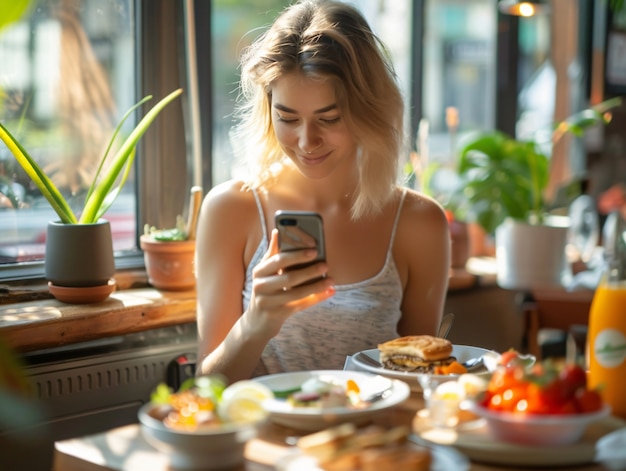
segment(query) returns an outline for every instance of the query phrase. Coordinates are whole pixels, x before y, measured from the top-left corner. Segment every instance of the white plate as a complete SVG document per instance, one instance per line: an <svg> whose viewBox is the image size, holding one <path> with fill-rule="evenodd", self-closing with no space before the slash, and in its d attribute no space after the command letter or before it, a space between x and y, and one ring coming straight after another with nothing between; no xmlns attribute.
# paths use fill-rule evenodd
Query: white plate
<svg viewBox="0 0 626 471"><path fill-rule="evenodd" d="M317 431L340 423L351 422L357 424L361 424L371 420L372 416L407 399L410 394L410 389L406 383L365 372L361 372L337 370L317 370L275 374L255 378L255 380L267 386L274 391L289 390L300 386L311 377L326 378L341 382L351 379L356 382L360 389L362 398L377 392L389 389L391 394L373 403L368 408L358 409L343 407L324 408L314 407L293 407L286 400L276 399L263 403L269 413L270 420L281 425L304 431Z"/></svg>
<svg viewBox="0 0 626 471"><path fill-rule="evenodd" d="M614 417L607 417L589 425L581 440L574 444L554 446L540 446L518 445L494 440L488 431L485 423L478 427L466 430L425 430L418 433L416 439L419 443L445 445L453 446L470 459L478 462L496 465L531 467L569 466L582 465L593 461L596 451L596 442L603 436L623 426L623 421Z"/></svg>
<svg viewBox="0 0 626 471"><path fill-rule="evenodd" d="M419 383L419 378L425 375L421 373L398 371L382 367L376 367L359 360L359 355L355 354L352 358L354 365L363 370L390 378L397 379L407 382L412 390L417 391L421 391L422 389ZM459 345L453 345L452 356L456 357L457 361L464 362L474 358L485 356L485 365L489 372L495 370L500 354L494 351L478 347ZM370 349L360 352L375 360L380 362L380 351L377 349ZM443 379L447 375L430 375L435 379Z"/></svg>
<svg viewBox="0 0 626 471"><path fill-rule="evenodd" d="M468 471L470 468L470 462L465 456L453 448L422 442L417 443L412 436L408 438L413 442L415 447L423 447L431 449L432 462L429 471ZM303 453L302 451L298 450L293 453L288 455L278 461L276 467L278 471L322 471L318 464L316 459Z"/></svg>

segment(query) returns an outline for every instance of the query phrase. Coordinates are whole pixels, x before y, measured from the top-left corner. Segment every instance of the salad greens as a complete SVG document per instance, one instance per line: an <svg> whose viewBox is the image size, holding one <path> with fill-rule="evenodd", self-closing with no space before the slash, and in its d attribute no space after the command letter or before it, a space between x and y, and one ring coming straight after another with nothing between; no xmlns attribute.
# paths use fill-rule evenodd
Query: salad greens
<svg viewBox="0 0 626 471"><path fill-rule="evenodd" d="M221 400L223 392L226 388L226 382L223 377L217 375L205 376L195 378L190 378L183 382L177 392L182 392L187 390L194 389L196 393L199 397L210 398L217 402ZM159 383L151 395L151 402L158 404L169 404L171 396L176 392L165 383Z"/></svg>

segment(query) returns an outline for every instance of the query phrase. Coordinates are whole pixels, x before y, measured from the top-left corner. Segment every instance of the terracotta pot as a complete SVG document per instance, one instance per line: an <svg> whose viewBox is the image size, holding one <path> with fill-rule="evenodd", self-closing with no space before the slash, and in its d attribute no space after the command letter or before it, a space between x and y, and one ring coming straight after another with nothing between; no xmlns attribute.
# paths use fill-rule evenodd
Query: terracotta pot
<svg viewBox="0 0 626 471"><path fill-rule="evenodd" d="M465 267L470 255L470 245L468 228L466 223L458 221L451 221L449 224L449 228L451 236L451 266L454 268L463 268Z"/></svg>
<svg viewBox="0 0 626 471"><path fill-rule="evenodd" d="M470 257L495 257L495 242L494 237L487 234L481 226L474 222L467 224L469 236L470 250Z"/></svg>
<svg viewBox="0 0 626 471"><path fill-rule="evenodd" d="M110 279L108 284L89 287L67 287L54 285L51 281L48 285L50 293L58 300L65 303L74 304L85 304L96 303L104 301L115 291L115 279Z"/></svg>
<svg viewBox="0 0 626 471"><path fill-rule="evenodd" d="M196 283L194 262L195 254L195 240L177 241L158 241L149 236L144 235L140 236L140 245L144 253L144 259L149 283L156 288L166 290L186 290L194 288Z"/></svg>

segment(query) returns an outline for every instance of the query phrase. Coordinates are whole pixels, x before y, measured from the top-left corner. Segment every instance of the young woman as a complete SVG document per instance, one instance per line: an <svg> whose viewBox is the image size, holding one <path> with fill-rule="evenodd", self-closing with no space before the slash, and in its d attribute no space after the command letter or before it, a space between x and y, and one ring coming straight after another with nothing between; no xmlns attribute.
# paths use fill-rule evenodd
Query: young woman
<svg viewBox="0 0 626 471"><path fill-rule="evenodd" d="M285 371L343 368L346 356L402 335L435 334L441 319L449 274L449 232L444 212L436 202L398 184L399 158L403 151L403 101L385 52L360 12L348 4L332 1L304 0L287 8L243 56L237 144L243 146L249 175L244 181L230 181L212 188L203 201L197 236L197 278L199 349L197 374L222 373L229 381ZM315 259L314 249L279 254L274 219L276 210L304 210L317 212L323 217L327 260L299 270L287 268ZM318 278L313 284L300 284Z"/></svg>

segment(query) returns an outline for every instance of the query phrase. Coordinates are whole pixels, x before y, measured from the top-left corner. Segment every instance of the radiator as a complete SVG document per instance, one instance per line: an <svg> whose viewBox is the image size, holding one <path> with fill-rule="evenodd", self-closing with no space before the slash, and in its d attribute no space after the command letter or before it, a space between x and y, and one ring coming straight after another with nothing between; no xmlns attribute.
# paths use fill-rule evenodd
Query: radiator
<svg viewBox="0 0 626 471"><path fill-rule="evenodd" d="M197 339L196 324L184 325L132 334L30 353L24 356L27 366L34 407L40 408L42 416L40 421L27 429L0 431L0 470L7 471L28 469L34 471L51 471L54 441L96 433L115 427L137 422L137 411L141 405L148 401L151 393L158 383L166 382L175 390L184 378L193 375ZM34 446L38 452L33 453Z"/></svg>

